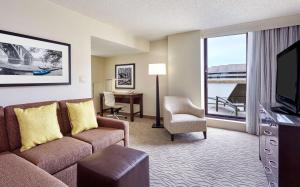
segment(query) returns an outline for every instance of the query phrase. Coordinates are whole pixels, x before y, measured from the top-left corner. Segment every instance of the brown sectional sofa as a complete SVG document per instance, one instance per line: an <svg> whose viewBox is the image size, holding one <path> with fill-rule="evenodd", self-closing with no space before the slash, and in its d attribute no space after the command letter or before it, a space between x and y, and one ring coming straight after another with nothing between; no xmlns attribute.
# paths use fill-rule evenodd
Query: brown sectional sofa
<svg viewBox="0 0 300 187"><path fill-rule="evenodd" d="M59 106L57 110L58 119L61 131L64 136L63 138L43 144L23 152L19 151L21 145L21 141L18 121L14 112L14 108L28 108L41 106L53 103L57 101L51 101L27 104L8 106L4 108L5 122L3 115L3 108L1 108L0 117L0 137L1 135L0 151L5 153L0 154L0 164L4 158L4 157L8 157L12 160L16 159L28 164L31 167L38 172L42 173L41 180L44 176L54 180L52 181L42 180L48 183L53 182L58 182L65 185L58 180L60 180L69 186L76 186L77 172L77 162L97 151L114 144L119 144L124 146L128 145L129 130L128 129L128 122L101 117L96 117L99 125L98 129L92 129L78 134L71 138L71 125L68 116L66 102L81 102L89 99L79 99L81 100L58 101ZM3 180L11 178L17 174L15 169L10 175L5 176L1 176L0 185L5 184ZM35 177L37 181L31 180L26 182L33 182L33 187L37 183L39 183L39 178ZM0 165L0 173L2 168L7 167ZM7 153L8 150L13 153ZM47 186L47 184L43 185L38 186ZM19 182L23 182L21 178ZM58 184L53 186L60 186ZM26 168L27 166L22 167Z"/></svg>
<svg viewBox="0 0 300 187"><path fill-rule="evenodd" d="M14 154L8 152L0 153L0 186L7 187L33 187L37 186L50 187L66 187L67 185L53 176L26 160Z"/></svg>
<svg viewBox="0 0 300 187"><path fill-rule="evenodd" d="M9 147L7 135L5 125L4 111L2 107L0 107L0 186L11 187L17 187L21 186L24 187L41 186L50 187L54 186L61 187L66 187L66 185L62 182L45 171L36 166L28 161L14 154L9 152Z"/></svg>
<svg viewBox="0 0 300 187"><path fill-rule="evenodd" d="M5 122L4 111L3 107L0 106L0 152L3 152L8 150L9 148L7 134L5 126Z"/></svg>

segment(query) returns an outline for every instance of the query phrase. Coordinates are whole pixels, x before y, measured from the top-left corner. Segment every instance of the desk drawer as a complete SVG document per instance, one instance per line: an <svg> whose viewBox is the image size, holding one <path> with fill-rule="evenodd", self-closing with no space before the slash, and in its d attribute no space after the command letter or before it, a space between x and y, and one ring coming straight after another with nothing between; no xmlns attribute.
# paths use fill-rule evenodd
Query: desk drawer
<svg viewBox="0 0 300 187"><path fill-rule="evenodd" d="M277 187L278 185L278 177L274 174L272 169L270 168L269 167L269 166L264 165L264 168L265 172L269 185L270 186L274 187L275 186Z"/></svg>
<svg viewBox="0 0 300 187"><path fill-rule="evenodd" d="M278 137L278 127L277 125L269 124L267 124L269 125L264 128L262 133L267 136L273 136Z"/></svg>
<svg viewBox="0 0 300 187"><path fill-rule="evenodd" d="M278 177L278 161L276 161L276 159L274 157L270 156L271 157L267 157L266 160L266 166L271 170L273 177L277 179Z"/></svg>
<svg viewBox="0 0 300 187"><path fill-rule="evenodd" d="M268 186L271 187L278 187L278 180L276 181L268 181Z"/></svg>

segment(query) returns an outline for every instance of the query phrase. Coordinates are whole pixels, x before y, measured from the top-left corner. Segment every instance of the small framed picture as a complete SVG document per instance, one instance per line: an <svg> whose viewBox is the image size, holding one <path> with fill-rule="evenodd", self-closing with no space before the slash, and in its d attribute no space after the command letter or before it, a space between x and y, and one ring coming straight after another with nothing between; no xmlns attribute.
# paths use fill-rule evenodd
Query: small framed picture
<svg viewBox="0 0 300 187"><path fill-rule="evenodd" d="M0 86L27 86L50 85L67 85L71 84L71 45L69 44L31 36L4 31L0 31Z"/></svg>
<svg viewBox="0 0 300 187"><path fill-rule="evenodd" d="M133 63L131 64L121 64L115 65L115 77L116 81L115 86L116 89L135 89L135 64Z"/></svg>

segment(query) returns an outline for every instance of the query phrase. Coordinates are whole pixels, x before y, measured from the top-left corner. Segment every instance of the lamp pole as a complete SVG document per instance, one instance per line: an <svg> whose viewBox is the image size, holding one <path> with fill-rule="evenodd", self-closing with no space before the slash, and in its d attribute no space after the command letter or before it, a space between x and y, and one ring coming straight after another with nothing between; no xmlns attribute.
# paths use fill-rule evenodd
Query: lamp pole
<svg viewBox="0 0 300 187"><path fill-rule="evenodd" d="M156 75L156 121L153 125L152 128L163 128L163 124L161 124L160 119L160 108L159 93L159 77L160 76Z"/></svg>
<svg viewBox="0 0 300 187"><path fill-rule="evenodd" d="M160 106L159 85L159 75L165 75L166 73L166 64L160 63L156 63L158 64L149 64L149 75L156 75L156 118L155 122L152 127L153 128L163 128L163 124L160 121Z"/></svg>

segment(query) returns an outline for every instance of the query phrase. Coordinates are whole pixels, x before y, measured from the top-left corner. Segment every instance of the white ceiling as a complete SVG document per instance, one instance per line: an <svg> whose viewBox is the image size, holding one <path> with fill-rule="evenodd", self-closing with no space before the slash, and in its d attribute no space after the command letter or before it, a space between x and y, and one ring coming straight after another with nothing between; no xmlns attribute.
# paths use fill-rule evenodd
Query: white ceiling
<svg viewBox="0 0 300 187"><path fill-rule="evenodd" d="M292 15L300 13L300 0L49 0L55 3L83 14L95 18L102 22L108 23L114 26L125 30L137 36L150 40L154 40L159 39L171 34L187 31L212 28L264 19L283 16Z"/></svg>
<svg viewBox="0 0 300 187"><path fill-rule="evenodd" d="M140 51L136 49L132 48L116 43L101 39L100 38L92 37L91 39L91 43L92 55L97 56L108 57L120 55L129 54L139 53Z"/></svg>

